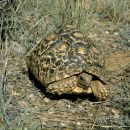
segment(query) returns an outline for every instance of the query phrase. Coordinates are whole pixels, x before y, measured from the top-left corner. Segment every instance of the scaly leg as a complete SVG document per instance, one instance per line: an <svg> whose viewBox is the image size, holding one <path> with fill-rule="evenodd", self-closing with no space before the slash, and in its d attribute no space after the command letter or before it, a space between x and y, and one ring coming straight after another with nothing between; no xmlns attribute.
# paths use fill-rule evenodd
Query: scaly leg
<svg viewBox="0 0 130 130"><path fill-rule="evenodd" d="M77 86L77 82L78 78L75 76L71 76L73 77L66 78L59 81L55 82L51 84L47 87L47 92L54 94L58 94L59 95L64 94L68 94L71 93L69 94L74 93L82 93L83 92L83 88L81 88Z"/></svg>

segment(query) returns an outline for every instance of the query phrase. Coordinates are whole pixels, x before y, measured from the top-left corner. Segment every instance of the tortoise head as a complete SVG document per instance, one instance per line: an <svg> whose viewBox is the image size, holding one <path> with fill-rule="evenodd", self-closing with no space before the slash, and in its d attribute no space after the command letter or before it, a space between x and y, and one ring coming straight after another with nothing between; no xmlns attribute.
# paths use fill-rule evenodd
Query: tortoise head
<svg viewBox="0 0 130 130"><path fill-rule="evenodd" d="M90 90L90 86L92 78L92 75L85 73L81 73L78 77L78 86L83 88L83 91L86 92L87 90L87 94L88 93L92 92ZM89 90L89 91L88 92L88 90Z"/></svg>

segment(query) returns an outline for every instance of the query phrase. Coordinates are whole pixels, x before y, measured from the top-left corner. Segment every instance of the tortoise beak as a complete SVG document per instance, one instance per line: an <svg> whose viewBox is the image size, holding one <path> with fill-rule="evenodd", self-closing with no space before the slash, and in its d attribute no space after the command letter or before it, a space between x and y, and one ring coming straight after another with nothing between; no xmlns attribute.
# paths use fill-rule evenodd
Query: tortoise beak
<svg viewBox="0 0 130 130"><path fill-rule="evenodd" d="M87 94L89 94L93 92L90 86L86 88L88 89L86 90Z"/></svg>

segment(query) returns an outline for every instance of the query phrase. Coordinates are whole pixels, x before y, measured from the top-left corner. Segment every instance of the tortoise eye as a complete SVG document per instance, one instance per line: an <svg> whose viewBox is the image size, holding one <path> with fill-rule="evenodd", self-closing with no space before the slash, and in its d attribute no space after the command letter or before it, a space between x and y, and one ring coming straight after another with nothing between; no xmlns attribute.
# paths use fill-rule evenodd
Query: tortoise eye
<svg viewBox="0 0 130 130"><path fill-rule="evenodd" d="M79 78L80 85L81 83L83 86L84 82L85 82L83 77L81 75Z"/></svg>
<svg viewBox="0 0 130 130"><path fill-rule="evenodd" d="M81 76L80 75L80 80L84 81L83 80L83 77Z"/></svg>

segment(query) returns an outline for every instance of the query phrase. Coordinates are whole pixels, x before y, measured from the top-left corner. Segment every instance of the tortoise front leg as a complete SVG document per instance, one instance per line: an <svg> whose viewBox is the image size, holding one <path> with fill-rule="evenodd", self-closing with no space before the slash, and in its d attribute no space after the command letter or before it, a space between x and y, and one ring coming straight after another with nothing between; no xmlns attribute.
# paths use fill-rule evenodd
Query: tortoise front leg
<svg viewBox="0 0 130 130"><path fill-rule="evenodd" d="M91 82L90 87L92 91L92 92L97 99L97 100L101 100L99 101L105 100L108 96L108 92L106 88L105 89L106 85L102 84L99 80L94 80L92 81Z"/></svg>
<svg viewBox="0 0 130 130"><path fill-rule="evenodd" d="M73 77L66 78L59 81L55 82L51 84L49 84L49 86L47 88L47 92L54 94L59 94L57 95L66 94L67 94L71 93L69 94L74 93L82 93L83 92L83 88L81 88L77 86L77 82L78 78L75 76L71 76Z"/></svg>

